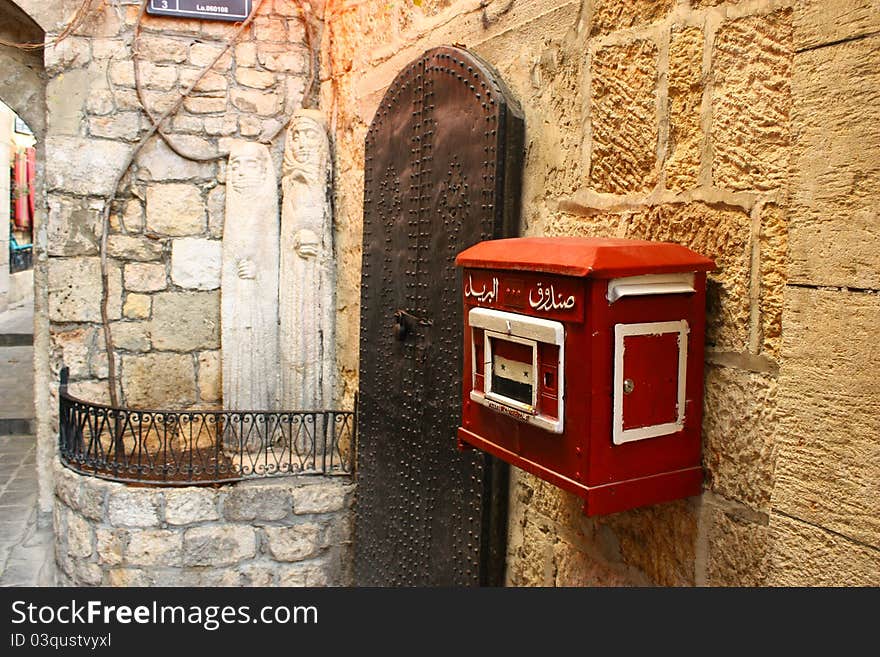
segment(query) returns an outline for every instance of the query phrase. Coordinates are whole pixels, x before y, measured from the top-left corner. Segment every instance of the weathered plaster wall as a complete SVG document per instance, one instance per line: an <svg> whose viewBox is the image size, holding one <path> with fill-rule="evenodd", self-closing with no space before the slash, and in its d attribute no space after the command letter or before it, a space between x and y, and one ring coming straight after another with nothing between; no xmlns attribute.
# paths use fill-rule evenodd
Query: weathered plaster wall
<svg viewBox="0 0 880 657"><path fill-rule="evenodd" d="M55 468L54 530L58 585L80 586L331 586L351 584L351 507L353 487L345 478L297 477L213 487L162 489L127 486L77 474L59 465Z"/></svg>
<svg viewBox="0 0 880 657"><path fill-rule="evenodd" d="M337 207L340 230L339 359L349 396L357 387L358 315L364 136L378 102L397 71L428 48L453 41L473 49L498 69L526 110L527 145L521 233L531 235L606 235L678 241L717 260L709 285L704 441L705 491L701 497L591 520L583 518L577 499L516 470L512 482L507 582L512 585L658 584L664 585L873 584L880 582L880 529L877 525L880 466L876 412L880 391L870 374L877 366L871 338L877 325L877 207L875 190L880 146L876 108L880 16L871 0L660 0L617 1L457 0L393 3L377 2L333 4L325 45L323 102L333 116L338 150Z"/></svg>

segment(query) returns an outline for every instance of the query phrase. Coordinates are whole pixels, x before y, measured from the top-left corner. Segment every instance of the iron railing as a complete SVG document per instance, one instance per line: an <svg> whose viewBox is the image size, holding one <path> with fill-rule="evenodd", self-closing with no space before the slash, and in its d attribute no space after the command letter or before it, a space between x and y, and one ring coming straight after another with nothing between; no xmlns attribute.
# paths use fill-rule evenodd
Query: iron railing
<svg viewBox="0 0 880 657"><path fill-rule="evenodd" d="M160 486L210 485L254 478L299 474L352 475L356 440L356 411L327 410L270 412L258 411L176 411L127 409L86 402L68 393L68 373L65 367L61 373L59 392L59 442L61 462L73 471L114 481Z"/></svg>

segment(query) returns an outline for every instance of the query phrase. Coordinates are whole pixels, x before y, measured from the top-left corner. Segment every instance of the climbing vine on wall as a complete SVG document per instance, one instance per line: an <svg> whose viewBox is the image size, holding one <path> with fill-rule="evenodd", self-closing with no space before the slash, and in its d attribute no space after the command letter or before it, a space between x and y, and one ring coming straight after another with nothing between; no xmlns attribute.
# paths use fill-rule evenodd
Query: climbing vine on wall
<svg viewBox="0 0 880 657"><path fill-rule="evenodd" d="M142 84L142 59L140 50L143 24L149 0L142 0L133 29L131 58L134 68L135 90L140 109L149 121L149 126L130 150L112 182L110 194L104 199L100 230L101 322L107 356L109 397L113 406L119 406L119 392L116 357L108 310L109 300L109 279L108 240L110 229L110 219L127 176L136 158L150 140L157 137L181 158L196 162L210 162L228 157L224 152L208 155L192 152L179 143L168 132L168 123L199 84L229 50L238 42L254 21L264 4L263 0L255 0L250 16L241 23L231 24L232 33L212 60L198 71L193 80L163 112L159 113L149 106ZM27 50L34 50L56 45L68 37L83 35L98 21L111 6L124 21L124 9L117 0L83 0L59 34L41 43L8 43L0 40L0 44ZM290 0L297 9L304 28L305 42L309 55L308 68L308 80L303 92L302 103L304 107L314 106L317 98L319 55L320 49L317 36L324 17L313 11L309 0ZM270 144L286 129L286 122L282 121L275 129L260 135L258 139L261 143ZM118 211L120 232L127 234L123 213ZM294 108L286 108L284 115L290 117Z"/></svg>

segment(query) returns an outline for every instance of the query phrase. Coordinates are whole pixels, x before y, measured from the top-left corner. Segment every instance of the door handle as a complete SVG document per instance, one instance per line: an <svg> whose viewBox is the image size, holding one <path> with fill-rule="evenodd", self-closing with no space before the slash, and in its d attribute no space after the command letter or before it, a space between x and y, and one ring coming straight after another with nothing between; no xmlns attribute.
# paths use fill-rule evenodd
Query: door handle
<svg viewBox="0 0 880 657"><path fill-rule="evenodd" d="M415 325L422 326L433 326L433 321L420 318L399 308L394 314L393 327L394 335L396 339L401 341L405 340Z"/></svg>
<svg viewBox="0 0 880 657"><path fill-rule="evenodd" d="M394 336L396 340L401 341L405 340L409 331L406 319L406 312L399 310L394 313L393 330Z"/></svg>

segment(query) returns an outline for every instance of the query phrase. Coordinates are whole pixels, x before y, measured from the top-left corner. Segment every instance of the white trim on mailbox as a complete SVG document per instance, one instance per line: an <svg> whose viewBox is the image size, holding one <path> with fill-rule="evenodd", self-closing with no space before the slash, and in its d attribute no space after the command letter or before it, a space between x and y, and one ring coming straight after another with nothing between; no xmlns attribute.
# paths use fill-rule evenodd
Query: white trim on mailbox
<svg viewBox="0 0 880 657"><path fill-rule="evenodd" d="M682 430L684 426L685 410L687 358L687 338L689 327L686 320L674 321L615 325L613 404L613 444L619 445L624 443L672 434ZM623 423L624 373L625 337L645 335L658 335L666 333L678 333L678 369L676 419L674 422L635 428L624 430Z"/></svg>
<svg viewBox="0 0 880 657"><path fill-rule="evenodd" d="M564 422L564 328L561 322L485 308L474 308L469 311L468 320L470 327L484 330L484 363L480 364L483 368L485 393L471 389L470 399L496 411L502 410L515 418L556 434L562 433ZM508 339L514 342L530 345L533 350L533 403L531 407L491 391L491 373L492 355L490 337L498 339ZM558 345L557 378L558 419L537 414L536 408L540 374L537 360L538 342ZM474 373L479 365L472 358ZM506 408L499 410L498 405Z"/></svg>
<svg viewBox="0 0 880 657"><path fill-rule="evenodd" d="M694 281L695 277L693 273L674 273L672 274L653 274L619 278L609 280L606 298L611 304L623 297L665 294L682 294L695 292Z"/></svg>
<svg viewBox="0 0 880 657"><path fill-rule="evenodd" d="M560 322L487 308L474 308L469 311L469 322L470 326L494 331L500 333L531 339L541 342L562 345L564 338L564 327Z"/></svg>

